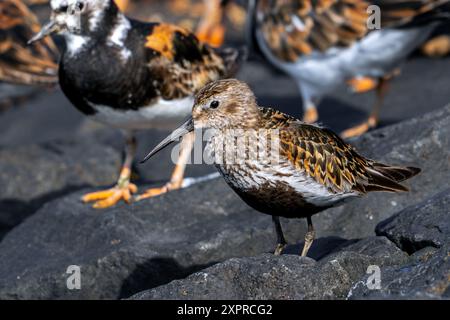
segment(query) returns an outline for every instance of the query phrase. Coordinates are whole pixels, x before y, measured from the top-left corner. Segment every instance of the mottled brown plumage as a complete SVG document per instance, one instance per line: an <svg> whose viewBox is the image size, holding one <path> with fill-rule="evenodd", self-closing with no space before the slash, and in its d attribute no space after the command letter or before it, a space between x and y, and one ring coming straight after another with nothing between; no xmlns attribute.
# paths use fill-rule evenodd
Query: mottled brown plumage
<svg viewBox="0 0 450 320"><path fill-rule="evenodd" d="M154 26L151 32L146 38L146 47L159 54L150 60L148 65L152 72L158 79L160 92L162 97L167 100L177 99L189 96L201 89L205 84L213 80L231 75L236 71L238 60L238 52L231 49L214 49L199 41L194 34L183 28L175 25L160 23Z"/></svg>
<svg viewBox="0 0 450 320"><path fill-rule="evenodd" d="M27 42L32 35L40 30L40 26L38 21L34 14L28 9L26 5L19 0L2 0L0 3L0 80L11 83L32 85L37 84L56 84L58 80L57 75L57 60L58 52L56 47L50 38L41 43L34 44L28 47Z"/></svg>
<svg viewBox="0 0 450 320"><path fill-rule="evenodd" d="M443 4L448 3L448 0L366 0L321 0L317 1L307 0L258 0L258 8L257 23L264 35L265 39L273 54L278 58L287 62L293 62L303 55L309 55L315 50L324 51L332 47L349 47L372 31L368 27L368 19L373 12L368 11L368 6L377 5L380 9L382 28L389 28L407 25L417 17L432 11Z"/></svg>
<svg viewBox="0 0 450 320"><path fill-rule="evenodd" d="M234 79L211 82L197 94L192 112L192 119L186 122L150 152L144 161L180 137L195 129L209 129L207 149L215 161L216 166L226 181L247 204L261 212L272 215L278 240L278 245L275 253L279 255L286 244L279 219L280 216L290 218L306 218L309 222L302 255L306 255L313 241L315 233L312 225L311 216L325 209L341 204L346 200L364 195L371 191L388 191L395 192L408 190L401 182L414 176L420 172L419 168L391 166L376 162L361 155L350 145L329 130L305 123L295 118L270 108L258 107L254 94L246 84ZM261 141L271 141L259 148Z"/></svg>
<svg viewBox="0 0 450 320"><path fill-rule="evenodd" d="M278 238L277 254L285 244L278 217L297 218L308 218L308 230L302 255L306 255L314 237L311 216L327 208L338 205L349 199L365 195L371 191L388 191L395 192L408 190L401 182L419 173L421 169L410 167L401 167L385 165L364 157L330 130L308 124L273 109L258 107L253 92L246 84L234 79L216 81L207 85L197 94L192 113L192 119L176 130L146 157L147 159L179 137L195 129L210 129L207 149L216 161L216 166L226 181L247 204L259 211L273 216ZM261 148L254 148L263 140L272 142ZM258 150L269 151L258 157ZM279 148L266 148L270 145ZM236 157L230 157L233 153Z"/></svg>

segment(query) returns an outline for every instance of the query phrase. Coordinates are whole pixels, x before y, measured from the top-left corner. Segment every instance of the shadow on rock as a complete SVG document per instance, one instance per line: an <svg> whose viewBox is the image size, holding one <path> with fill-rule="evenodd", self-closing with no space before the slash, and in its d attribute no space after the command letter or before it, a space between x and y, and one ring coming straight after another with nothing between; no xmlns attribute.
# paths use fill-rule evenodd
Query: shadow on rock
<svg viewBox="0 0 450 320"><path fill-rule="evenodd" d="M80 185L78 186L69 186L63 189L48 193L40 197L27 201L23 201L16 199L2 199L0 202L0 242L7 233L41 208L46 203L71 193L76 192L87 187L86 185Z"/></svg>
<svg viewBox="0 0 450 320"><path fill-rule="evenodd" d="M332 236L315 239L308 253L308 257L313 259L317 261L332 253L338 252L347 246L357 242L359 240L349 240L338 237ZM283 254L287 254L300 255L305 242L300 242L296 244L289 245L283 250Z"/></svg>
<svg viewBox="0 0 450 320"><path fill-rule="evenodd" d="M202 265L193 265L186 267L184 267L178 263L175 259L168 257L157 257L150 259L144 263L138 265L132 273L125 279L121 288L119 298L122 299L127 298L143 290L157 287L168 283L174 280L182 279L192 274L215 264L217 262L213 262Z"/></svg>

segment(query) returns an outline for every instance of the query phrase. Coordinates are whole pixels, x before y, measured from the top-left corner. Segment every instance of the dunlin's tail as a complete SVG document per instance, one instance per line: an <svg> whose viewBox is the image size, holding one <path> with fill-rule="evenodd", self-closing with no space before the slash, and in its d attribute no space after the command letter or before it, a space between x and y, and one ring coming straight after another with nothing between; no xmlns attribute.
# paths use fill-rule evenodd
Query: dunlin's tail
<svg viewBox="0 0 450 320"><path fill-rule="evenodd" d="M402 167L390 166L379 163L374 163L371 167L367 169L369 174L369 179L368 184L365 189L368 191L386 191L393 192L406 191L410 191L406 187L400 184L402 182L420 173L421 169L413 167Z"/></svg>

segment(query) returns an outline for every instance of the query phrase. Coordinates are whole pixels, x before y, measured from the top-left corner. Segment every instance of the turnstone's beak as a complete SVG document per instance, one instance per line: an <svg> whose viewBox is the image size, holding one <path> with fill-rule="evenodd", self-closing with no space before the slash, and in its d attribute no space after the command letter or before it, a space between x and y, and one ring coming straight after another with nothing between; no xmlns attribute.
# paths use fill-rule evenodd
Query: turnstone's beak
<svg viewBox="0 0 450 320"><path fill-rule="evenodd" d="M147 160L160 151L172 143L179 140L182 137L188 133L193 131L194 129L194 122L192 117L190 117L186 122L176 129L167 137L154 148L141 162L142 163L146 162Z"/></svg>
<svg viewBox="0 0 450 320"><path fill-rule="evenodd" d="M29 45L46 37L57 31L58 27L57 23L53 20L51 20L43 26L40 31L36 34L28 41L28 45Z"/></svg>

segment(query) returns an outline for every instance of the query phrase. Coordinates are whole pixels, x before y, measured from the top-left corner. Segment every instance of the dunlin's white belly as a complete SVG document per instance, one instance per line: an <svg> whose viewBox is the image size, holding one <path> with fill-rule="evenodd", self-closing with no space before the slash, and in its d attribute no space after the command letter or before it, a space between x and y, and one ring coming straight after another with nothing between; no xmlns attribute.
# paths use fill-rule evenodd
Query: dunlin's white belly
<svg viewBox="0 0 450 320"><path fill-rule="evenodd" d="M258 189L264 185L265 188L276 188L279 183L288 185L296 192L307 202L319 207L327 207L336 205L347 199L359 196L357 192L351 192L333 193L326 187L318 183L304 172L297 169L289 165L281 164L268 166L262 165L256 161L249 163L244 163L243 166L249 165L243 171L233 166L221 165L217 166L224 177L227 183L236 188L243 191Z"/></svg>
<svg viewBox="0 0 450 320"><path fill-rule="evenodd" d="M191 114L193 103L193 97L183 98L183 99L167 101L167 100L160 99L155 103L149 106L140 108L136 110L127 110L127 111L115 109L107 106L99 105L88 102L89 104L96 112L91 118L96 121L98 121L117 128L132 130L143 130L152 128L163 129L172 129Z"/></svg>

